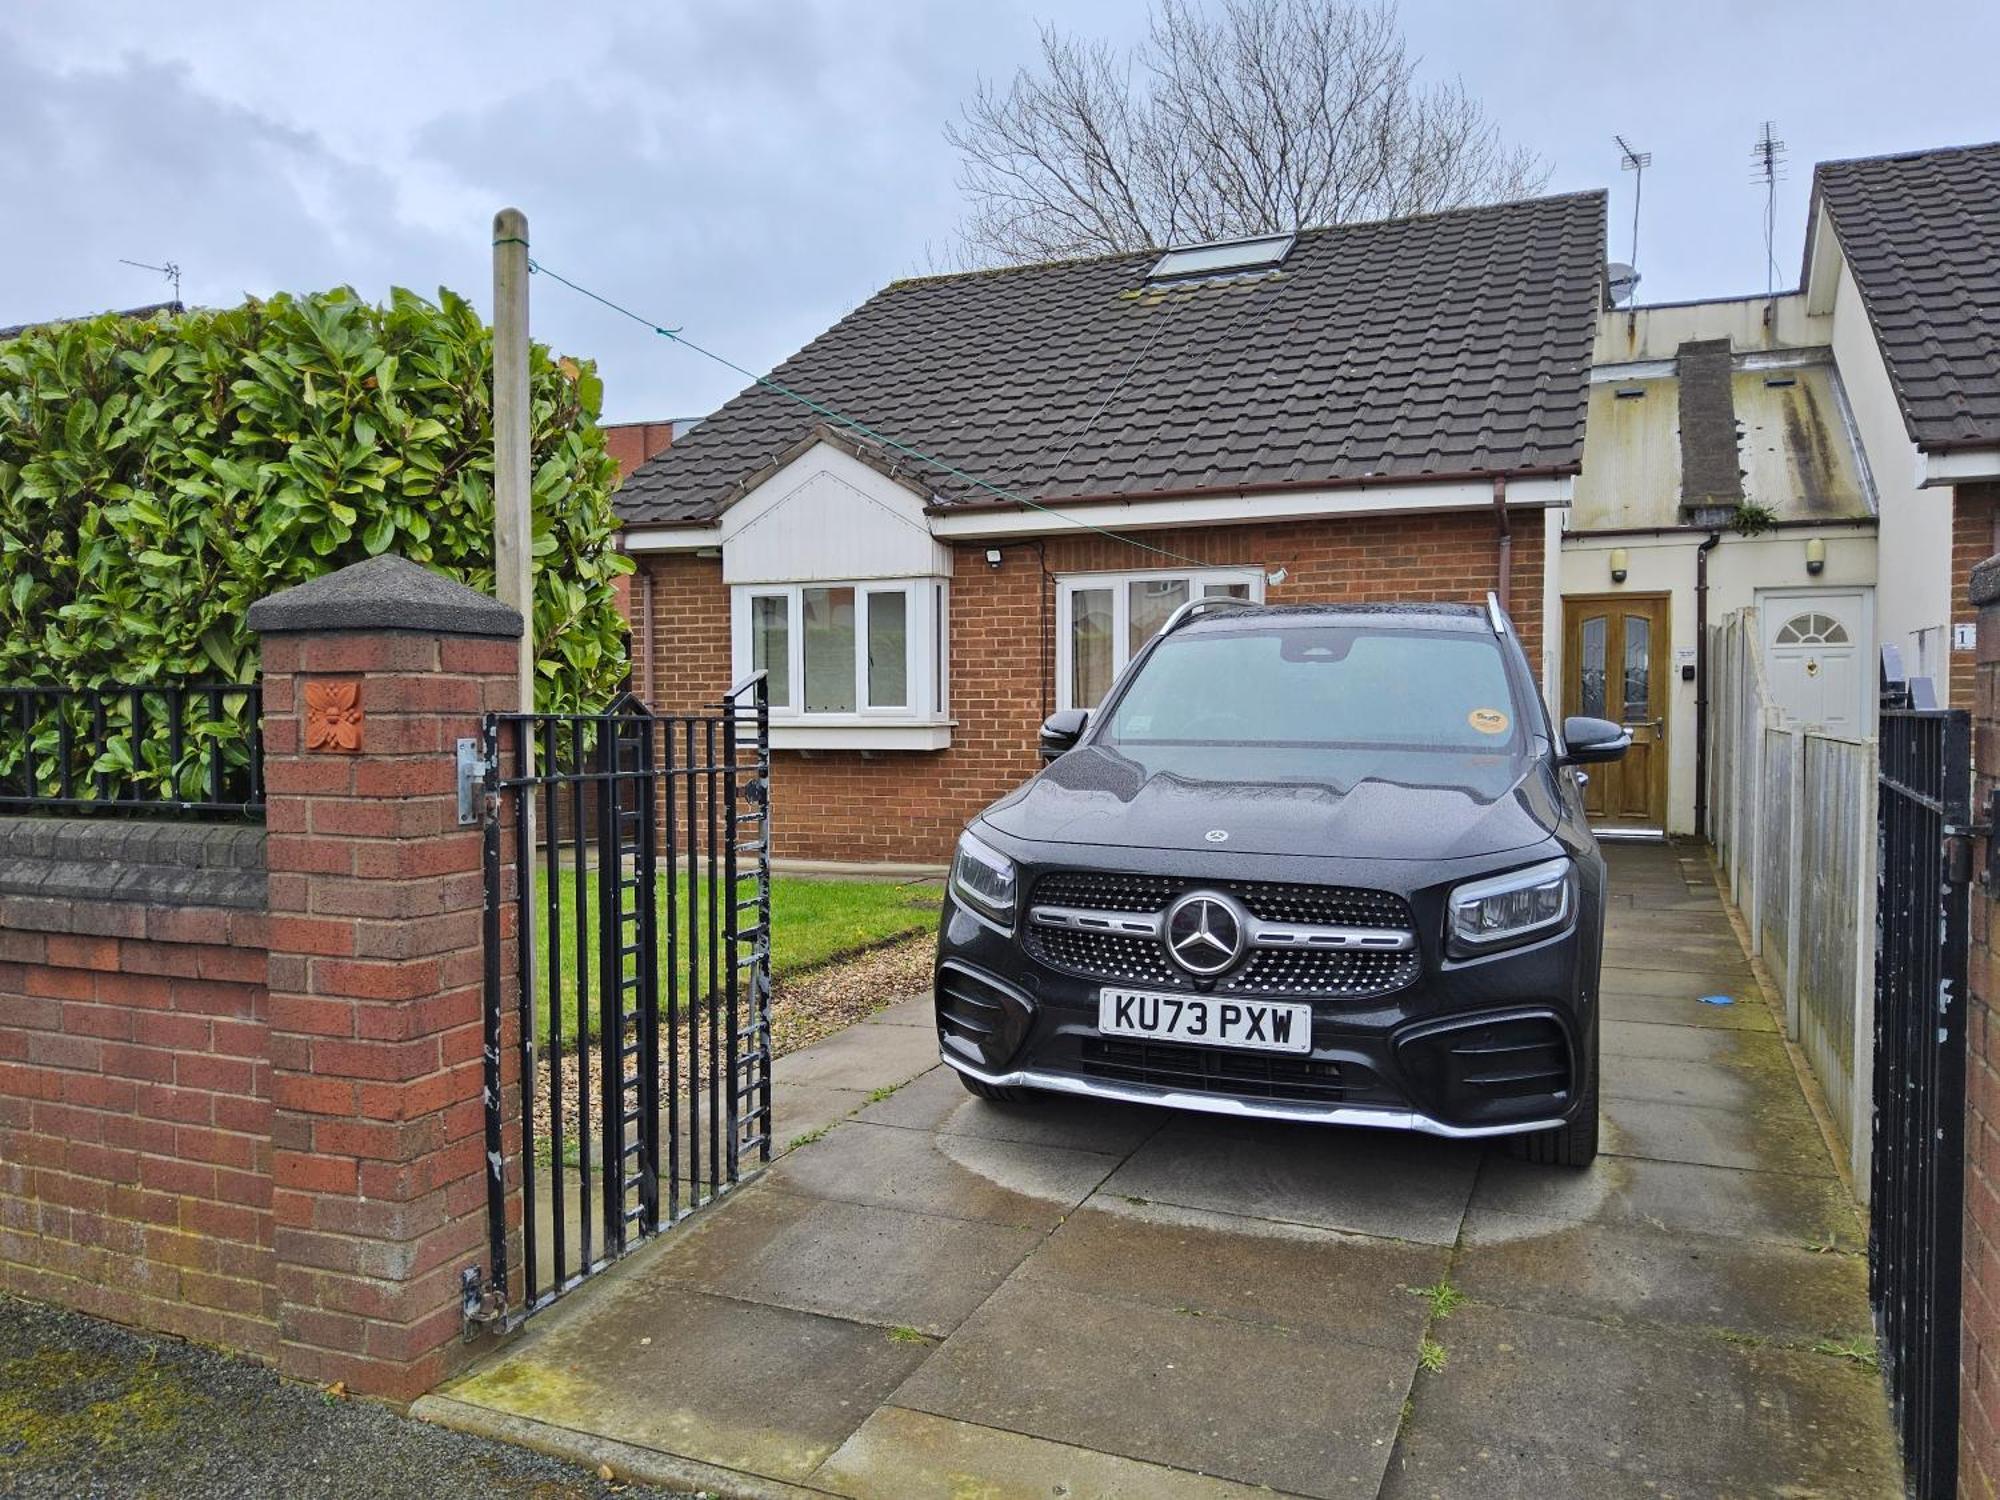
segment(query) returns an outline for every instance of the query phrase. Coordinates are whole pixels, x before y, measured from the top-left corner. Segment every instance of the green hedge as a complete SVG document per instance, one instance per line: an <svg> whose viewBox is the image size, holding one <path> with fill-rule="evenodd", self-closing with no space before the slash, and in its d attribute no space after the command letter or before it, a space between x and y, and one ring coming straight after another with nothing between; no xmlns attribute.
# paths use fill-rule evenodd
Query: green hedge
<svg viewBox="0 0 2000 1500"><path fill-rule="evenodd" d="M111 315L32 329L0 344L0 684L95 685L108 682L254 681L256 641L243 624L248 605L263 595L388 550L492 591L491 334L467 301L443 290L435 303L400 289L381 307L343 290L140 320ZM532 352L534 625L539 660L538 707L558 711L601 708L626 669L612 580L631 565L612 548L615 467L596 425L603 387L591 363L556 358L539 344Z"/></svg>

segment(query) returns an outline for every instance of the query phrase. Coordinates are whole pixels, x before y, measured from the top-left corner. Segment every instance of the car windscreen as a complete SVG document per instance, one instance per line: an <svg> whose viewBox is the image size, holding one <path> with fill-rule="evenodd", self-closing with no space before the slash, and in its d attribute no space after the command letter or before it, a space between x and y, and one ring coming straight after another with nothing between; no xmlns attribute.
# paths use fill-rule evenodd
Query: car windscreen
<svg viewBox="0 0 2000 1500"><path fill-rule="evenodd" d="M1428 754L1512 758L1523 751L1528 727L1512 690L1499 642L1489 633L1361 625L1274 623L1268 626L1180 634L1159 643L1110 710L1096 737L1099 743L1152 759L1149 751L1176 747L1295 752L1362 752L1366 758Z"/></svg>

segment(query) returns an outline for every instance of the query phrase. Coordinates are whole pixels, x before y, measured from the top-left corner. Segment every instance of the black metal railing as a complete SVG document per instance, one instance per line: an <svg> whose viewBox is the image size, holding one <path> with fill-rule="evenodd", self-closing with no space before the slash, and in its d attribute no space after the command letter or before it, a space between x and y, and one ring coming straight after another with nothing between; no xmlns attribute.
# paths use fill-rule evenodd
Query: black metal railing
<svg viewBox="0 0 2000 1500"><path fill-rule="evenodd" d="M509 1282L504 1154L508 1110L499 1075L507 1003L502 940L513 908L520 1059L523 1301L509 1320L534 1312L740 1179L745 1159L770 1160L771 1090L768 693L758 672L702 714L656 714L628 694L600 715L488 714L483 733L487 947L485 1024L491 1268L479 1304L490 1314ZM517 877L504 881L509 854Z"/></svg>
<svg viewBox="0 0 2000 1500"><path fill-rule="evenodd" d="M1882 1367L1897 1417L1911 1493L1923 1500L1955 1494L1957 1460L1964 1139L1971 747L1969 717L1962 711L1885 708L1880 715L1873 1123L1869 1251L1870 1291L1880 1338Z"/></svg>
<svg viewBox="0 0 2000 1500"><path fill-rule="evenodd" d="M0 812L260 814L264 802L259 685L194 682L84 686L0 685Z"/></svg>

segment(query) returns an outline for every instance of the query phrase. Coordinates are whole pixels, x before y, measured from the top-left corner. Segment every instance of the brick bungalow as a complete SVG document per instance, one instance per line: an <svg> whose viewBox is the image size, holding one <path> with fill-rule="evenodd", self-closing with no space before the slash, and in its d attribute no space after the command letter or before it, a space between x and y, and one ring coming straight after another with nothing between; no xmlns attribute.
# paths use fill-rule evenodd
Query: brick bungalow
<svg viewBox="0 0 2000 1500"><path fill-rule="evenodd" d="M771 673L777 853L796 861L940 865L967 816L1036 769L1036 727L1056 708L1091 708L1135 648L1186 598L1217 591L1280 603L1502 596L1538 662L1556 601L1554 532L1582 454L1592 342L1604 296L1605 195L1593 192L1282 236L1215 249L1130 254L894 283L775 369L770 380L868 429L847 427L763 384L753 386L633 471L616 498L634 575L636 688L655 707L684 710L755 667Z"/></svg>

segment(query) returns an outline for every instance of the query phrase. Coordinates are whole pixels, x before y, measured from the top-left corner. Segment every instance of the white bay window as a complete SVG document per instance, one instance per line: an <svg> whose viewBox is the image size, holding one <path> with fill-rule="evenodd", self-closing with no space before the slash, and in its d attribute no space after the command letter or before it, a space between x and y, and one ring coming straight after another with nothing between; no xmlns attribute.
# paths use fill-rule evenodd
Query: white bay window
<svg viewBox="0 0 2000 1500"><path fill-rule="evenodd" d="M787 748L932 749L950 744L946 696L947 584L940 578L743 584L731 590L734 673L766 672L774 745Z"/></svg>
<svg viewBox="0 0 2000 1500"><path fill-rule="evenodd" d="M1260 569L1210 569L1178 572L1162 570L1122 574L1073 575L1057 580L1057 708L1094 709L1134 654L1163 627L1174 611L1192 599L1225 596L1261 603L1264 579Z"/></svg>

